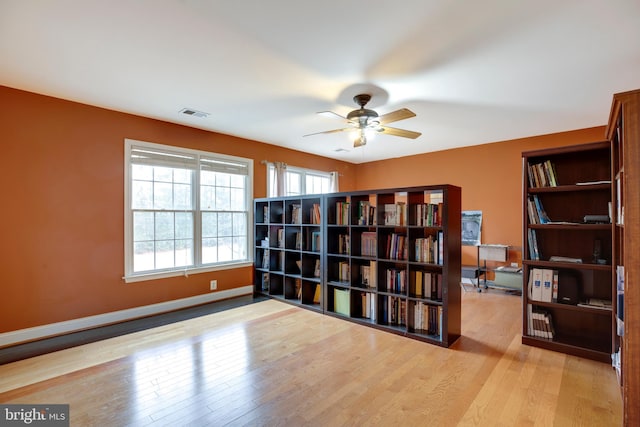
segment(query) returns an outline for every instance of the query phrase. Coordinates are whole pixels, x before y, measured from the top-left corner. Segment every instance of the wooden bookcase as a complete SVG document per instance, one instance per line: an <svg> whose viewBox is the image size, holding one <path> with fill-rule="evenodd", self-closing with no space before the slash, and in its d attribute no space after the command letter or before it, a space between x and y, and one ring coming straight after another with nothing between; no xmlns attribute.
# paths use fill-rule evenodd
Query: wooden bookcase
<svg viewBox="0 0 640 427"><path fill-rule="evenodd" d="M613 309L586 305L604 301L612 303L612 276L613 226L609 219L612 197L611 146L608 141L588 144L533 151L523 152L523 332L522 343L605 362L611 361L613 317ZM585 221L586 215L597 215L598 221Z"/></svg>
<svg viewBox="0 0 640 427"><path fill-rule="evenodd" d="M323 198L318 196L254 199L254 236L255 240L254 253L254 288L255 292L320 311L322 310L322 230Z"/></svg>
<svg viewBox="0 0 640 427"><path fill-rule="evenodd" d="M624 425L640 425L640 331L640 95L640 89L614 95L608 124L605 137L612 143L612 167L614 179L614 215L615 222L613 253L614 267L613 278L614 308L615 318L613 337L614 365L617 371L622 392L624 411Z"/></svg>
<svg viewBox="0 0 640 427"><path fill-rule="evenodd" d="M320 310L327 314L446 347L450 346L461 334L461 297L460 293L461 257L461 188L449 185L354 192L333 193L315 197L259 199L255 201L255 292ZM314 203L322 206L322 226L307 223L303 217L302 225L291 225L288 217L291 204L303 204L303 216ZM295 249L293 236L299 229L320 232L321 252L306 245L307 240L303 240L303 250ZM322 283L321 304L312 304L312 290ZM311 267L320 260L320 277L313 277ZM294 293L296 279L301 281L301 298ZM284 248L279 246L277 236L284 229ZM302 259L302 275L293 267L298 259ZM269 277L265 285L262 277Z"/></svg>

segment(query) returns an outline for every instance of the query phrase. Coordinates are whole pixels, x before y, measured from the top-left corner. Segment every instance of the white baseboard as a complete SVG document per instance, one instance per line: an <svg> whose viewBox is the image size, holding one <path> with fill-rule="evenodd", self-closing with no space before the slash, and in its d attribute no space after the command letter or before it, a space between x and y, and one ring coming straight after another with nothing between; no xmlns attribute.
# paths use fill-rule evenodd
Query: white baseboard
<svg viewBox="0 0 640 427"><path fill-rule="evenodd" d="M0 334L0 348L16 344L97 327L161 313L185 308L229 298L252 294L254 288L250 285L176 300L97 315L60 322L29 328L18 330Z"/></svg>

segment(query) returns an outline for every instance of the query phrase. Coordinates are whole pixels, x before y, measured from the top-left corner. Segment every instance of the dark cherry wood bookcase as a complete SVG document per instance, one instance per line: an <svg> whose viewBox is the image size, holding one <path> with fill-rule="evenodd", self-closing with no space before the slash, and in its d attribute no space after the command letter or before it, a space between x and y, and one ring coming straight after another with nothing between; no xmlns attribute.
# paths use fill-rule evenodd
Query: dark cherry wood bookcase
<svg viewBox="0 0 640 427"><path fill-rule="evenodd" d="M448 348L461 335L461 188L449 185L430 186L334 193L314 196L255 199L255 255L254 292L347 320ZM310 224L305 215L313 205L321 205L321 224ZM302 224L292 224L288 216L293 205L302 205ZM431 241L434 259L419 256L427 241ZM427 211L437 205L436 222L432 222ZM434 292L427 291L426 280L433 280ZM296 244L298 233L302 233L302 246ZM308 241L316 237L315 247ZM320 273L314 274L318 262ZM277 236L284 236L284 243Z"/></svg>
<svg viewBox="0 0 640 427"><path fill-rule="evenodd" d="M624 294L623 298L614 298L614 310L616 321L613 334L613 349L619 360L617 370L622 392L624 411L624 425L640 425L640 193L640 89L614 95L608 124L605 137L612 143L612 168L614 179L614 224L615 222L613 253L614 266L624 267L624 274L618 277L618 267L613 271L614 294ZM617 280L623 280L623 289L618 292Z"/></svg>
<svg viewBox="0 0 640 427"><path fill-rule="evenodd" d="M609 219L612 195L611 146L608 141L589 144L524 152L523 159L523 331L522 343L605 362L611 362L614 313L611 308L607 309L585 306L586 302L596 300L612 301L612 280L613 226ZM531 293L533 269L545 269L557 272L558 293L560 297L553 301L533 300ZM531 312L541 312L549 316L553 337L541 337L531 331L532 317ZM554 185L536 185L530 177L532 168L547 161L546 170L554 174ZM535 197L551 222L535 221L529 213L529 203ZM597 215L606 217L606 221L585 222L585 215ZM562 261L551 261L552 257L561 257Z"/></svg>

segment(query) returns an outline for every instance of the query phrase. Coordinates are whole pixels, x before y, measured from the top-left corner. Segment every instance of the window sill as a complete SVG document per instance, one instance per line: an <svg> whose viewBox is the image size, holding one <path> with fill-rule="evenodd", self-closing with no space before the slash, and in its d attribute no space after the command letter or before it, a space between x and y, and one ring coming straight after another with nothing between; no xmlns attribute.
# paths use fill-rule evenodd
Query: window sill
<svg viewBox="0 0 640 427"><path fill-rule="evenodd" d="M223 264L212 266L189 268L182 270L176 270L157 272L134 274L122 277L125 283L131 283L181 276L188 277L194 274L240 268L252 266L254 262L248 261L237 263Z"/></svg>

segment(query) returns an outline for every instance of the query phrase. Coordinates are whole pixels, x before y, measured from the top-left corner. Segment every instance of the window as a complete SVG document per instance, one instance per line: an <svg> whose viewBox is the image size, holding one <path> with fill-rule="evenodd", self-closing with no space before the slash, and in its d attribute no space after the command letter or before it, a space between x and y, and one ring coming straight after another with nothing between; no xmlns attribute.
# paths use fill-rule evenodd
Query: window
<svg viewBox="0 0 640 427"><path fill-rule="evenodd" d="M310 194L320 194L330 192L330 173L308 169L287 166L285 182L285 196L290 196ZM277 195L276 186L276 171L273 164L269 164L267 169L268 177L268 191L269 197L274 197Z"/></svg>
<svg viewBox="0 0 640 427"><path fill-rule="evenodd" d="M252 175L252 160L218 154L129 140L125 140L125 280L130 281L172 276L194 272L214 270L223 266L246 264L251 262L249 250L251 214L250 206Z"/></svg>

